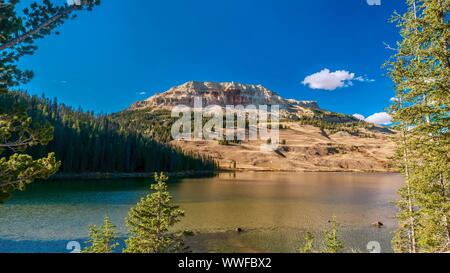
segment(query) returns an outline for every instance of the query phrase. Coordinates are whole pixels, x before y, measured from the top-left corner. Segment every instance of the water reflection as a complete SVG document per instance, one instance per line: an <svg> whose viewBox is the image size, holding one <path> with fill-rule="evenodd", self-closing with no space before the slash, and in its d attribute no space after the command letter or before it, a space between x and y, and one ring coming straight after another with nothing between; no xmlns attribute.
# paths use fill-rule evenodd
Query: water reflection
<svg viewBox="0 0 450 273"><path fill-rule="evenodd" d="M286 252L295 250L305 231L318 231L326 227L328 220L335 214L343 225L342 233L348 245L353 248L364 249L367 241L378 240L385 246L386 251L390 251L389 242L395 225L394 216L396 211L393 203L396 199L396 192L402 183L401 177L395 174L322 173L222 173L216 177L196 179L192 178L172 181L170 189L175 199L186 212L186 218L180 223L179 228L194 230L201 234L190 239L190 243L196 251L243 251L247 252L260 251ZM13 200L0 208L0 252L17 251L18 245L26 251L34 248L38 252L46 251L57 252L65 252L65 246L60 246L56 242L83 238L87 237L87 227L91 224L100 224L104 215L109 215L118 227L122 236L127 236L123 221L128 209L147 193L149 182L144 179L134 180L91 181L59 181L34 184L26 192L15 195ZM387 226L383 229L374 229L370 224L375 221L383 221ZM238 235L231 231L238 227L244 228L248 232Z"/></svg>

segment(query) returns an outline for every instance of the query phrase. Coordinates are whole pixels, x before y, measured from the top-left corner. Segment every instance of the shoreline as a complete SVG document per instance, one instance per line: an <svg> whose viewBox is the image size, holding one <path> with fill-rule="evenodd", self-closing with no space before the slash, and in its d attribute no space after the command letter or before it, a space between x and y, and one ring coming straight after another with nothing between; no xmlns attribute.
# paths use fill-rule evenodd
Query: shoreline
<svg viewBox="0 0 450 273"><path fill-rule="evenodd" d="M400 173L394 170L345 170L341 169L333 170L319 170L321 169L315 170L285 170L279 169L281 170L273 169L222 169L215 172L249 172L253 173L257 172L262 173Z"/></svg>
<svg viewBox="0 0 450 273"><path fill-rule="evenodd" d="M167 173L169 177L179 178L190 177L198 177L216 175L220 173L246 173L244 172L253 173L349 173L362 174L366 173L381 174L385 173L386 174L390 173L394 174L398 174L398 172L392 170L380 171L369 171L347 170L331 170L327 171L323 170L266 170L242 169L219 169L221 170L209 171L191 171L177 172ZM80 180L84 179L89 180L116 179L148 178L153 178L154 172L150 173L91 173L69 174L57 174L49 178L49 180L63 180L67 179Z"/></svg>
<svg viewBox="0 0 450 273"><path fill-rule="evenodd" d="M149 173L102 173L88 173L70 174L66 173L56 174L50 177L48 180L63 180L68 179L79 180L83 179L90 180L115 179L142 178L148 178L153 179L155 172ZM169 177L182 177L203 176L213 175L222 171L185 171L183 172L171 172L167 173Z"/></svg>

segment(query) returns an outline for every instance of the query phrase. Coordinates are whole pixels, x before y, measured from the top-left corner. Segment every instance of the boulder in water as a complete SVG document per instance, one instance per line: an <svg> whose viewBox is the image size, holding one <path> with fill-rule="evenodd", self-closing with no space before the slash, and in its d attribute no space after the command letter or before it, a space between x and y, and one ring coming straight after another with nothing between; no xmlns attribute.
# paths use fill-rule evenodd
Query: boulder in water
<svg viewBox="0 0 450 273"><path fill-rule="evenodd" d="M372 226L379 228L385 227L384 226L384 224L382 222L378 221L373 223L372 222Z"/></svg>

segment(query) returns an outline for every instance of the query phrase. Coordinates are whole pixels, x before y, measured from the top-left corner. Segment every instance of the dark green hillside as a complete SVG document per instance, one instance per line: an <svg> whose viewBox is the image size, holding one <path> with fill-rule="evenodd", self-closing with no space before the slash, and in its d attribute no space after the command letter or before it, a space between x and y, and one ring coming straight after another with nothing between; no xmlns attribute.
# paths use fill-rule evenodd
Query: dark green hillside
<svg viewBox="0 0 450 273"><path fill-rule="evenodd" d="M176 119L171 117L170 111L162 109L148 109L144 110L128 110L118 113L111 115L111 118L115 120L121 126L125 126L133 131L138 132L152 139L161 143L167 143L172 140L171 133L171 128Z"/></svg>
<svg viewBox="0 0 450 273"><path fill-rule="evenodd" d="M16 92L0 94L0 111L10 111L16 105L26 111L36 124L50 123L54 128L54 139L46 146L33 147L29 151L33 156L38 157L54 151L58 160L62 160L61 173L115 172L129 173L134 172L152 172L157 171L178 172L190 170L213 170L215 166L214 162L208 158L197 155L187 154L160 143L140 133L136 130L133 122L128 120L126 116L120 116L96 115L91 112L84 112L80 109L76 110L56 101Z"/></svg>

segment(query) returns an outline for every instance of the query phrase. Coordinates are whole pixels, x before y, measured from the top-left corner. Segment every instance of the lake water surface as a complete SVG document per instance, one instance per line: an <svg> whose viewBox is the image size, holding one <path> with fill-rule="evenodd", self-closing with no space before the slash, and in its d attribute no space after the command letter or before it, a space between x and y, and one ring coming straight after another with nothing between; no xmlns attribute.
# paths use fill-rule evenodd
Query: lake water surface
<svg viewBox="0 0 450 273"><path fill-rule="evenodd" d="M328 220L335 215L341 225L341 236L347 251L367 252L367 243L373 241L380 242L383 252L391 252L390 242L397 223L394 218L396 211L395 204L397 191L404 181L398 174L322 173L224 173L212 178L190 178L171 181L169 189L173 195L175 200L186 212L186 216L177 228L195 231L196 235L187 240L194 252L294 252L302 245L302 239L307 231L312 232L321 237L321 230L328 228ZM138 179L124 179L122 180L56 181L36 183L32 185L23 193L16 193L13 199L0 207L0 252L67 252L66 245L69 241L85 242L88 233L88 226L92 224L101 224L103 217L108 214L123 237L127 236L124 219L129 209L143 196L149 192L150 180ZM382 221L386 226L380 229L370 226L375 221ZM239 227L246 231L239 234L233 231Z"/></svg>

